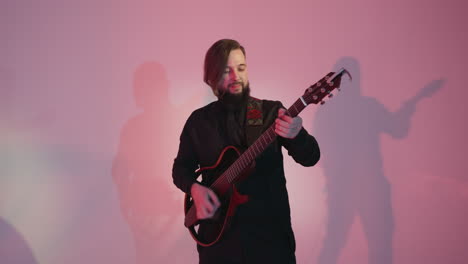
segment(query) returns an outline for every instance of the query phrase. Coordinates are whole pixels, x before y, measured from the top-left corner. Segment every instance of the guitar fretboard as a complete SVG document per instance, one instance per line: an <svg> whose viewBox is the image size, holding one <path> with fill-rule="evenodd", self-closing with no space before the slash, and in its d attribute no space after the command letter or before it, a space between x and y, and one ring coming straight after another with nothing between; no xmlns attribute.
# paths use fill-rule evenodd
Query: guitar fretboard
<svg viewBox="0 0 468 264"><path fill-rule="evenodd" d="M275 132L275 123L273 123L243 154L211 185L215 189L219 186L225 184L226 182L231 183L235 182L238 176L253 162L255 158L259 155L275 140L277 136ZM287 111L287 114L292 117L295 117L306 107L300 97Z"/></svg>

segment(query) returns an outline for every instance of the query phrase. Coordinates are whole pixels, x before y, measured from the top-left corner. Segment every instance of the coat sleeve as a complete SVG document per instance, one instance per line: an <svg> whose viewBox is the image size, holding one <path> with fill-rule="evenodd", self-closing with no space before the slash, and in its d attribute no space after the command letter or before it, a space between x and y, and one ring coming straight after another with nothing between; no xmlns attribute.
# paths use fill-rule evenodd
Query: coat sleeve
<svg viewBox="0 0 468 264"><path fill-rule="evenodd" d="M278 135L278 139L281 145L285 147L288 151L288 155L292 157L296 162L304 166L309 167L315 165L319 161L320 157L320 150L317 142L315 138L311 135L302 127L300 131L296 137L292 139L284 138ZM281 103L278 107L285 108ZM275 108L276 113L275 114L277 117L277 108Z"/></svg>
<svg viewBox="0 0 468 264"><path fill-rule="evenodd" d="M195 171L198 167L199 163L194 147L193 140L193 113L187 121L181 133L178 153L174 161L172 172L173 181L175 185L185 193L190 194L191 185L196 182L196 176Z"/></svg>

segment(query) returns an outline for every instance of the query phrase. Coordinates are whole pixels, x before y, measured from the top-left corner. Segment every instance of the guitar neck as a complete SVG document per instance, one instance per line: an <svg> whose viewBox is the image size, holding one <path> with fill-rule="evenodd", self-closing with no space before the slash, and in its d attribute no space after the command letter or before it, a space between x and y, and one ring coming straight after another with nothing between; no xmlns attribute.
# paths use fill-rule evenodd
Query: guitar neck
<svg viewBox="0 0 468 264"><path fill-rule="evenodd" d="M225 183L226 181L230 183L234 182L241 173L245 169L275 140L277 136L275 132L275 122L243 153L219 178L214 182L212 186L216 188L216 185ZM292 117L296 117L306 106L301 97L287 110L287 114Z"/></svg>
<svg viewBox="0 0 468 264"><path fill-rule="evenodd" d="M222 186L227 183L233 183L241 174L255 159L259 155L275 140L277 136L275 132L275 122L236 160L211 186L215 188ZM331 91L340 87L342 74L348 74L351 79L351 76L346 69L343 68L336 72L331 72L314 84L307 88L305 94L296 100L294 104L287 110L287 114L292 117L296 117L308 104L313 103L315 104L320 103L324 104L323 100L325 96L332 97Z"/></svg>

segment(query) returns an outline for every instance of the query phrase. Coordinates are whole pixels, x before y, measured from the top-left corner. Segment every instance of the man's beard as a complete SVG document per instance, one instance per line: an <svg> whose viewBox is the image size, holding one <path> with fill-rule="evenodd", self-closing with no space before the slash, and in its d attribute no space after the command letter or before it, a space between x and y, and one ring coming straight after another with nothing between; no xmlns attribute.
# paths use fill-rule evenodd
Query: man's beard
<svg viewBox="0 0 468 264"><path fill-rule="evenodd" d="M246 104L248 99L250 95L250 87L248 83L245 87L242 83L242 92L240 93L234 94L229 91L229 89L224 90L218 97L219 102L221 102L227 109L236 110L234 109L239 109Z"/></svg>

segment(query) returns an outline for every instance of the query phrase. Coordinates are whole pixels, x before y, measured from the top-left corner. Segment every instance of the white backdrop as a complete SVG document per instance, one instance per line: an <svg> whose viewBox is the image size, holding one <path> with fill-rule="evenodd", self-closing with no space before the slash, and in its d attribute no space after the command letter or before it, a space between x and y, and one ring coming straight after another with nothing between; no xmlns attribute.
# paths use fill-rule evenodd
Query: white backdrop
<svg viewBox="0 0 468 264"><path fill-rule="evenodd" d="M346 66L354 76L353 82L344 81L342 93L321 107L311 106L302 113L305 128L317 138L322 148L322 159L316 167L304 168L285 157L293 225L296 234L298 263L343 263L368 263L374 257L388 263L466 263L468 182L465 156L467 127L466 123L464 66L467 60L466 5L462 0L329 1L112 1L1 0L0 9L0 263L134 263L139 252L156 263L198 263L195 245L182 225L182 193L174 187L170 173L181 129L190 112L214 99L202 79L203 56L211 44L220 38L235 38L245 46L253 95L260 98L280 100L288 106L310 85L335 68ZM134 233L146 240L142 246L135 242Z"/></svg>

